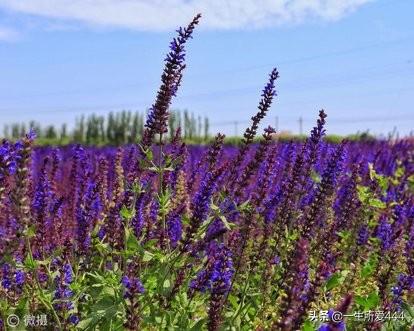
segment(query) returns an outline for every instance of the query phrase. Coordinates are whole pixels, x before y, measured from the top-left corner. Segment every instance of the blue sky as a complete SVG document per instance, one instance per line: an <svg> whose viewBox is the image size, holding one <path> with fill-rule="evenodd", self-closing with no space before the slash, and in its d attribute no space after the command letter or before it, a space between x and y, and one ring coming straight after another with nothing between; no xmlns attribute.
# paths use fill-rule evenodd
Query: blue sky
<svg viewBox="0 0 414 331"><path fill-rule="evenodd" d="M174 36L175 27L186 24L193 14L200 11L204 14L200 27L188 46L187 67L181 88L172 108L188 109L196 114L209 117L212 124L211 132L221 131L230 134L234 134L236 120L239 134L256 110L261 90L273 65L279 69L278 94L271 112L264 124L274 124L277 116L280 130L288 130L297 133L299 129L298 119L302 116L305 133L314 125L319 108L324 108L328 114L328 133L348 134L368 129L374 134L385 134L396 128L404 136L414 128L413 95L414 91L414 0L256 0L201 0L197 1L179 0L157 1L119 0L0 0L0 127L9 122L36 120L44 124L65 122L72 123L77 116L94 112L102 114L117 110L146 110L154 100L170 39Z"/></svg>

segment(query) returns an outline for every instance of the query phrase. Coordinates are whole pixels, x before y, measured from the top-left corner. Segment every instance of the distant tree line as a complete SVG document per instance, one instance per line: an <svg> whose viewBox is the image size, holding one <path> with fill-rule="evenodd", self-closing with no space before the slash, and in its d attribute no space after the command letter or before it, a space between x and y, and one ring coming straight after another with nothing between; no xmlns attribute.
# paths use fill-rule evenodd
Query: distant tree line
<svg viewBox="0 0 414 331"><path fill-rule="evenodd" d="M66 143L71 142L86 144L103 144L118 145L137 142L141 138L144 128L146 114L141 112L122 111L120 112L111 112L106 116L94 114L87 116L82 115L80 118L76 119L75 126L70 131L66 123L60 126L51 125L43 126L39 122L32 121L27 124L23 123L16 123L4 126L4 137L11 139L18 139L32 128L36 131L38 138L45 141ZM187 110L181 111L177 110L172 113L169 119L169 133L172 138L177 128L181 127L183 137L188 140L193 140L199 142L208 140L209 136L209 119L206 117L197 116Z"/></svg>

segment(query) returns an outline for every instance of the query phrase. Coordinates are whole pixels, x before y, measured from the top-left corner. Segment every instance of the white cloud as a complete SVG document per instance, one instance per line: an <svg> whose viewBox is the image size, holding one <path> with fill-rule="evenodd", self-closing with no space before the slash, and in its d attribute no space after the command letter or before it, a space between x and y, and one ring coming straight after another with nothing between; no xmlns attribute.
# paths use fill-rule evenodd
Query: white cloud
<svg viewBox="0 0 414 331"><path fill-rule="evenodd" d="M213 29L226 29L255 28L303 22L307 20L336 20L353 11L371 0L0 0L0 7L15 12L56 19L73 20L100 26L112 26L129 28L141 30L164 30L174 28L187 22L195 14L199 12L203 13L203 27Z"/></svg>
<svg viewBox="0 0 414 331"><path fill-rule="evenodd" d="M14 41L18 39L20 35L16 30L6 27L0 26L0 41Z"/></svg>

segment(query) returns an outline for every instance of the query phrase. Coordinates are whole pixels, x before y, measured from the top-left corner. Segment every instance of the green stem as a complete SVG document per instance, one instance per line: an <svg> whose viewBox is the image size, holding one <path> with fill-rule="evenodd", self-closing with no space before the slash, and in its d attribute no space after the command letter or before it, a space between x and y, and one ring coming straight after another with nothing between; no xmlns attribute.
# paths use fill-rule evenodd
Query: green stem
<svg viewBox="0 0 414 331"><path fill-rule="evenodd" d="M131 230L130 227L130 219L129 217L125 219L124 232L124 253L126 252L127 248L127 233L126 229ZM134 191L133 199L132 204L132 215L135 215L136 212L135 207L137 199L137 192ZM127 270L127 259L126 254L123 254L122 259L122 265L124 273L125 274Z"/></svg>
<svg viewBox="0 0 414 331"><path fill-rule="evenodd" d="M188 302L185 308L183 316L181 316L180 323L180 328L181 330L185 330L187 329L187 325L184 324L184 322L187 322L191 319L189 318L185 318L187 312L192 302L195 295L193 295Z"/></svg>
<svg viewBox="0 0 414 331"><path fill-rule="evenodd" d="M44 300L44 297L43 290L40 284L36 268L34 268L34 276L35 282L37 289L39 292L39 299L42 304L49 310L51 311L57 323L60 330L62 329L62 325L60 321L59 317L52 304ZM27 235L26 237L26 243L29 254L30 261L34 261L29 237Z"/></svg>
<svg viewBox="0 0 414 331"><path fill-rule="evenodd" d="M243 310L245 308L243 307L246 295L247 289L248 288L251 274L250 269L248 272L248 277L245 283L245 285L243 289L243 294L241 300L241 302L239 308L234 316L231 320L231 324L230 322L231 326L235 320L240 314Z"/></svg>
<svg viewBox="0 0 414 331"><path fill-rule="evenodd" d="M160 195L163 191L162 183L163 181L163 170L164 170L162 162L163 147L162 142L162 134L160 134L159 137L159 149L160 147L159 154L158 166L159 168L159 193Z"/></svg>
<svg viewBox="0 0 414 331"><path fill-rule="evenodd" d="M164 174L163 153L162 133L159 136L159 157L158 164L159 182L159 186L158 190L159 196L165 197L164 196L164 190L163 186ZM167 251L170 251L169 243L167 239L167 234L166 217L164 207L161 211L161 215L162 229L163 233L162 234L163 241L165 241L166 245L167 245ZM164 242L160 244L164 245Z"/></svg>

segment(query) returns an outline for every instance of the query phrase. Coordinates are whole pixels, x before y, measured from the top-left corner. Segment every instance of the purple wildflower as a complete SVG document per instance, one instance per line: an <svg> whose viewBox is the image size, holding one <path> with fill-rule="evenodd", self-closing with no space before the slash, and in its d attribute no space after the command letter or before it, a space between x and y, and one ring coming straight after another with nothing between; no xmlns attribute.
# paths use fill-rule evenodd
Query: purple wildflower
<svg viewBox="0 0 414 331"><path fill-rule="evenodd" d="M73 280L73 274L72 270L71 265L67 263L63 266L61 270L60 275L56 276L54 280L56 288L54 295L54 300L56 301L54 304L55 309L59 311L67 311L73 309L74 305L72 301L70 300L74 293L69 287Z"/></svg>
<svg viewBox="0 0 414 331"><path fill-rule="evenodd" d="M182 236L182 227L181 216L179 215L175 215L169 219L167 223L168 229L168 234L170 241L172 247L175 247Z"/></svg>
<svg viewBox="0 0 414 331"><path fill-rule="evenodd" d="M368 226L364 224L364 225L361 226L358 232L357 241L357 245L362 246L366 245L366 244L368 241L370 233L369 232Z"/></svg>
<svg viewBox="0 0 414 331"><path fill-rule="evenodd" d="M78 316L75 314L71 314L69 318L70 319L68 319L71 324L76 325L78 324L80 320Z"/></svg>
<svg viewBox="0 0 414 331"><path fill-rule="evenodd" d="M396 310L400 311L401 309L401 305L403 301L402 297L405 291L414 289L414 277L412 276L401 273L400 275L399 273L397 280L397 284L391 288L392 296L393 296L393 300L392 300L395 306Z"/></svg>
<svg viewBox="0 0 414 331"><path fill-rule="evenodd" d="M168 131L168 120L169 114L168 109L172 99L176 94L178 88L181 82L182 76L182 72L185 67L184 61L185 59L185 44L192 36L195 27L199 22L201 16L199 13L186 28L180 28L176 31L178 32L178 37L174 38L170 45L170 50L165 60L165 67L161 79L162 83L157 95L155 103L151 107L145 126L146 127L142 141L143 144L146 148L150 146L155 135L158 134L162 135Z"/></svg>
<svg viewBox="0 0 414 331"><path fill-rule="evenodd" d="M190 287L193 291L197 290L203 292L207 290L214 294L225 295L230 288L231 280L235 271L234 269L231 251L222 244L218 244L215 242L211 242L208 249L208 264L206 268L200 271L195 279L190 282Z"/></svg>
<svg viewBox="0 0 414 331"><path fill-rule="evenodd" d="M17 270L15 273L15 282L17 286L23 286L24 283L26 278L25 275L25 273L21 270Z"/></svg>
<svg viewBox="0 0 414 331"><path fill-rule="evenodd" d="M2 265L1 272L1 284L3 288L7 290L11 288L12 284L11 273L11 268L9 264L6 263Z"/></svg>
<svg viewBox="0 0 414 331"><path fill-rule="evenodd" d="M233 161L232 166L233 172L228 181L232 182L237 179L237 169L241 164L246 155L249 146L253 141L258 129L260 121L265 117L271 106L273 101L274 96L276 96L275 83L279 76L279 73L275 67L269 75L269 79L266 85L261 94L262 97L259 103L258 111L255 116L251 117L252 122L251 126L245 130L243 135L242 144L235 159Z"/></svg>
<svg viewBox="0 0 414 331"><path fill-rule="evenodd" d="M386 217L381 217L380 222L377 228L376 235L379 240L380 238L381 244L381 248L384 252L390 249L393 243L392 242L392 227L390 223L388 221Z"/></svg>
<svg viewBox="0 0 414 331"><path fill-rule="evenodd" d="M124 297L130 299L132 299L135 295L144 293L145 290L141 282L137 277L133 277L123 276L121 282L125 289L124 292Z"/></svg>
<svg viewBox="0 0 414 331"><path fill-rule="evenodd" d="M64 278L63 279L65 284L71 284L73 281L73 273L72 268L70 264L65 264L63 267Z"/></svg>

